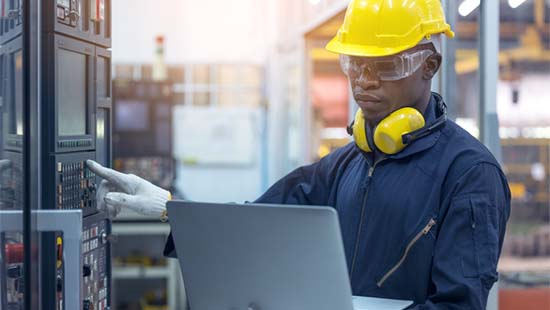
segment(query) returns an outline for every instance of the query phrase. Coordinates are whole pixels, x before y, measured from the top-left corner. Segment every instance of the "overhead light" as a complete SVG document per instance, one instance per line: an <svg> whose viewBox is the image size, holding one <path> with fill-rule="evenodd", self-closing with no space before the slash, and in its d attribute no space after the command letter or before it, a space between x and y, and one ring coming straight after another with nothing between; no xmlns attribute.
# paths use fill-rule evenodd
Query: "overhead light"
<svg viewBox="0 0 550 310"><path fill-rule="evenodd" d="M321 0L308 0L310 4L314 5L318 5L319 4Z"/></svg>
<svg viewBox="0 0 550 310"><path fill-rule="evenodd" d="M515 9L516 8L523 4L526 0L508 0L508 3L510 7Z"/></svg>
<svg viewBox="0 0 550 310"><path fill-rule="evenodd" d="M479 7L480 3L481 0L464 0L460 5L458 9L460 15L464 17L469 15L470 14L478 7Z"/></svg>

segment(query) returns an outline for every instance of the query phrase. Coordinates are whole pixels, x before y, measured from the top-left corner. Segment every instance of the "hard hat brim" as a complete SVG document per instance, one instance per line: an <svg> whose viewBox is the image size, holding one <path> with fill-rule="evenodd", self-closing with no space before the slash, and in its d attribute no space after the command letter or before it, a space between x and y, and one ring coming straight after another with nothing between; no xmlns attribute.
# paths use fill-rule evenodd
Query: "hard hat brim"
<svg viewBox="0 0 550 310"><path fill-rule="evenodd" d="M414 47L421 41L423 37L421 37L416 40L411 44L392 47L391 48L387 47L383 48L376 46L370 46L351 44L341 43L337 35L325 46L326 50L333 53L347 55L351 56L366 57L381 57L394 55L406 50ZM452 30L449 29L443 32L446 36L450 38L454 38L455 34Z"/></svg>

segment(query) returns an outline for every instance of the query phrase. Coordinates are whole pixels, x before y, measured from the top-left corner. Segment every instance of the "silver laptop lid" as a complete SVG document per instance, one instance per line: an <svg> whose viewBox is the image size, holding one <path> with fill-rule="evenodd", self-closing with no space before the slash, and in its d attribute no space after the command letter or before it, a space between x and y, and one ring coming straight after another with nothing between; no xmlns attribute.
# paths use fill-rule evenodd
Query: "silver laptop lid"
<svg viewBox="0 0 550 310"><path fill-rule="evenodd" d="M336 211L328 207L313 207L248 204L244 205L170 201L167 205L171 228L183 275L190 306L192 310L327 310L353 310L352 296Z"/></svg>

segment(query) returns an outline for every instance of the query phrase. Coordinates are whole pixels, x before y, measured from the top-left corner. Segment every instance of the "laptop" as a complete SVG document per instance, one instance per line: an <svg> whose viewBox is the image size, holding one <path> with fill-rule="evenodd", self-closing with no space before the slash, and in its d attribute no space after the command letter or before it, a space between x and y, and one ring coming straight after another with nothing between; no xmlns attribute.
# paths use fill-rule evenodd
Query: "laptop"
<svg viewBox="0 0 550 310"><path fill-rule="evenodd" d="M413 303L408 301L361 297L352 297L351 289L337 214L333 208L321 207L279 205L202 203L185 201L169 201L167 205L172 235L185 283L190 310L342 310L403 309Z"/></svg>

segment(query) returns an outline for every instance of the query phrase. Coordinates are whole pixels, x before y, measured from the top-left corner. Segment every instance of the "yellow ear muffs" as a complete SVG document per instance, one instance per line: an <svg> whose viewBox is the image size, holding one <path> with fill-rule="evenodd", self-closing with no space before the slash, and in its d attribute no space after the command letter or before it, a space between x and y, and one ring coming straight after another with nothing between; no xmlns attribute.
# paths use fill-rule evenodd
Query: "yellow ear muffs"
<svg viewBox="0 0 550 310"><path fill-rule="evenodd" d="M375 146L382 152L389 155L395 154L404 149L406 145L403 141L403 135L407 134L422 128L425 126L425 121L423 116L417 109L406 107L395 111L380 122L375 129L373 137ZM366 130L364 117L361 109L356 112L354 121L352 125L352 132L355 142L360 149L366 152L373 152L369 142Z"/></svg>
<svg viewBox="0 0 550 310"><path fill-rule="evenodd" d="M357 146L362 150L366 152L373 152L369 144L367 135L366 130L364 117L361 109L358 109L355 115L354 121L352 125L352 129L351 133Z"/></svg>
<svg viewBox="0 0 550 310"><path fill-rule="evenodd" d="M409 133L422 128L425 126L425 121L423 115L416 109L410 107L406 107L395 111L380 122L377 126L374 133L374 142L377 148L382 152L390 155L395 154L404 149L406 145L403 141L403 136Z"/></svg>

